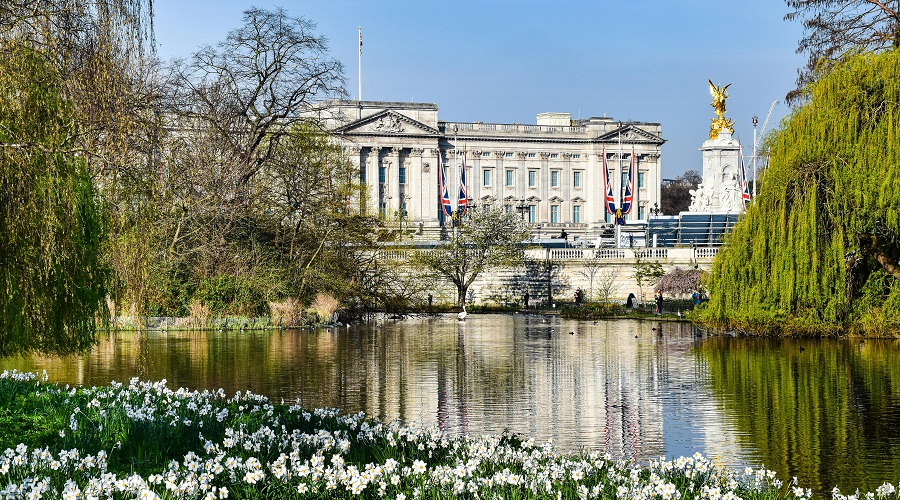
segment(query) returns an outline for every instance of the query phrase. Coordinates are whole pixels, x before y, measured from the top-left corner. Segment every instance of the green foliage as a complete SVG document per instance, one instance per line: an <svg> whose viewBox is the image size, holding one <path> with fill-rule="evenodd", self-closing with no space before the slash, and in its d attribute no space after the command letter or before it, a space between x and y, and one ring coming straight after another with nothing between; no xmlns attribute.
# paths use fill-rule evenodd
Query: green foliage
<svg viewBox="0 0 900 500"><path fill-rule="evenodd" d="M105 220L83 158L73 150L73 138L79 132L72 118L72 107L63 96L59 75L46 61L44 55L19 45L4 41L0 46L0 202L0 356L36 350L51 353L69 353L89 349L94 343L95 321L105 296L108 271L101 258L106 233Z"/></svg>
<svg viewBox="0 0 900 500"><path fill-rule="evenodd" d="M560 315L565 318L570 319L592 320L621 317L625 316L628 312L624 306L618 303L604 302L589 302L580 306L566 305L561 308Z"/></svg>
<svg viewBox="0 0 900 500"><path fill-rule="evenodd" d="M880 318L897 317L900 312L894 284L900 275L895 265L900 255L900 191L897 187L900 169L900 51L896 50L877 55L861 54L850 58L807 88L809 103L794 111L771 141L771 163L761 179L765 187L738 224L714 263L710 281L710 302L703 320L761 333L835 333L844 329L852 333L878 333L871 328L873 314ZM880 278L869 284L873 272L887 272ZM883 304L880 308L866 307L873 304Z"/></svg>
<svg viewBox="0 0 900 500"><path fill-rule="evenodd" d="M643 295L643 285L654 286L665 274L661 264L657 261L653 261L643 260L638 254L633 267L635 280L641 291L641 295Z"/></svg>

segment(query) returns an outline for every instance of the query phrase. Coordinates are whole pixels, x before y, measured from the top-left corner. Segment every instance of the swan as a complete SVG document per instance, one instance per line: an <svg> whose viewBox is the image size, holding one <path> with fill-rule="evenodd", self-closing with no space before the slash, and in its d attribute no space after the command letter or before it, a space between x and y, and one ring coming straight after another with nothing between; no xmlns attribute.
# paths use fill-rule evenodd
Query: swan
<svg viewBox="0 0 900 500"><path fill-rule="evenodd" d="M458 320L461 321L465 321L466 318L468 314L465 308L465 304L463 305L463 309L458 315Z"/></svg>

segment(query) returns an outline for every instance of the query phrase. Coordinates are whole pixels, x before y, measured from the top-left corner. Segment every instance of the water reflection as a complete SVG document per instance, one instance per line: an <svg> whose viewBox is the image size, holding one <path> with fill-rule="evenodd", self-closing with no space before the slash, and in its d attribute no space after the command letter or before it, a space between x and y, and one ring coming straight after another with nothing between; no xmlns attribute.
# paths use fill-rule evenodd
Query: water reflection
<svg viewBox="0 0 900 500"><path fill-rule="evenodd" d="M30 357L0 360L0 369L47 370L53 380L74 384L101 385L135 376L151 380L167 379L170 387L223 388L229 393L250 390L278 401L299 401L306 407L333 407L390 419L436 424L452 434L500 433L506 430L543 442L551 437L562 451L589 448L638 459L703 453L729 466L764 464L784 477L798 475L802 483L824 493L836 484L848 489L877 487L882 481L900 477L898 462L900 411L895 383L900 383L900 350L895 342L859 341L806 343L756 339L700 338L690 325L642 321L578 322L538 316L476 315L461 324L453 317L416 319L375 325L315 331L126 333L104 338L88 356L47 359Z"/></svg>
<svg viewBox="0 0 900 500"><path fill-rule="evenodd" d="M817 491L828 492L835 484L845 492L872 491L884 482L900 479L900 342L893 340L807 340L785 339L737 339L724 337L711 339L700 346L699 353L709 367L713 389L738 428L741 444L757 450L759 461L787 476L798 476Z"/></svg>

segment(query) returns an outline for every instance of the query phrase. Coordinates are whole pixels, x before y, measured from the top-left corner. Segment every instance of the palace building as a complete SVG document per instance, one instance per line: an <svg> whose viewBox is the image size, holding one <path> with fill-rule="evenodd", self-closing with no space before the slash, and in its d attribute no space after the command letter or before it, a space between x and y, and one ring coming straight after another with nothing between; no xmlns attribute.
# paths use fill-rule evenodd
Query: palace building
<svg viewBox="0 0 900 500"><path fill-rule="evenodd" d="M535 226L536 236L549 237L565 231L574 238L591 236L599 228L613 222L613 216L606 212L602 160L604 153L614 196L618 204L627 179L633 150L637 162L633 208L626 218L628 222L646 220L651 209L659 204L661 175L661 127L659 123L617 121L607 117L572 119L569 113L539 113L535 124L505 124L439 121L436 104L368 101L334 101L317 113L319 117L341 142L345 156L357 170L368 196L359 205L367 212L406 222L412 228L418 227L421 234L431 234L443 224L438 191L438 164L444 165L451 202L456 207L459 189L461 168L465 164L469 206L475 208L488 204L499 204L520 214Z"/></svg>

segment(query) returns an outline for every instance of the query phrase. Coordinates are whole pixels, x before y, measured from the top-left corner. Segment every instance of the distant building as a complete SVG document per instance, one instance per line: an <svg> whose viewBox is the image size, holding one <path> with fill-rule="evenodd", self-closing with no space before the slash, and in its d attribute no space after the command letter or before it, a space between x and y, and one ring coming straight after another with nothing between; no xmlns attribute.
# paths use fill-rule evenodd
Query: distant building
<svg viewBox="0 0 900 500"><path fill-rule="evenodd" d="M616 198L620 197L620 187L625 181L633 148L638 161L634 206L627 221L646 220L650 207L659 203L661 174L661 127L659 123L619 122L607 117L572 120L569 113L539 113L535 125L440 121L436 104L368 101L334 101L318 113L328 127L340 138L346 158L359 170L359 180L366 186L368 197L359 204L368 212L402 220L429 233L439 228L441 223L438 189L438 154L445 167L452 204L456 206L461 164L464 152L470 206L501 205L520 214L536 226L536 231L547 237L566 231L572 238L589 234L614 219L605 212L601 155L604 149Z"/></svg>

